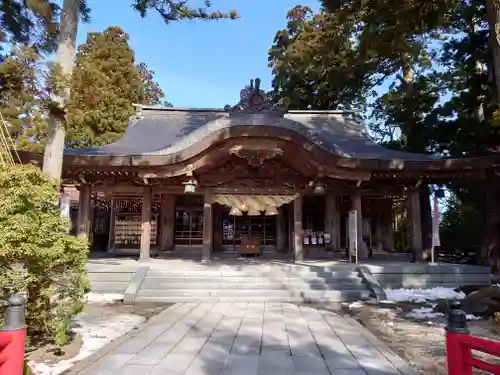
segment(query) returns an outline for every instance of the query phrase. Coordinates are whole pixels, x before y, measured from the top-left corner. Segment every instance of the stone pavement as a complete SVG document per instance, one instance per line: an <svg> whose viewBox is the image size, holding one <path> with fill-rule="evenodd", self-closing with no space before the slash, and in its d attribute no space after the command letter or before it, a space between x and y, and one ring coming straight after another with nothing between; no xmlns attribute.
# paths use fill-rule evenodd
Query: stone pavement
<svg viewBox="0 0 500 375"><path fill-rule="evenodd" d="M69 373L83 375L271 375L412 375L416 374L406 363L387 348L365 329L348 318L344 318L335 313L310 307L276 303L240 303L178 303L155 317L134 333L103 349L103 353L93 357Z"/></svg>

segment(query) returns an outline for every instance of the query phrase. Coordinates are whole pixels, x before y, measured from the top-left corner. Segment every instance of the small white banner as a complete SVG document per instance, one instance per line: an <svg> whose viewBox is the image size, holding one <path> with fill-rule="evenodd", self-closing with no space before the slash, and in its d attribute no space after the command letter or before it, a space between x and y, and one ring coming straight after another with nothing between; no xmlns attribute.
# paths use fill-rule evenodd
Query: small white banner
<svg viewBox="0 0 500 375"><path fill-rule="evenodd" d="M436 195L437 194L434 194L434 198L433 217L432 245L435 249L435 247L440 247L439 224L439 208L438 199Z"/></svg>

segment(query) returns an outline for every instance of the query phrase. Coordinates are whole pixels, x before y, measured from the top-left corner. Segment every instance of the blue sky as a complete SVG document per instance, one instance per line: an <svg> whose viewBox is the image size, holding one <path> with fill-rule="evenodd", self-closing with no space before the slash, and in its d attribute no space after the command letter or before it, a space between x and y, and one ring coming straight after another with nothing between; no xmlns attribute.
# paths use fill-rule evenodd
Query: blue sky
<svg viewBox="0 0 500 375"><path fill-rule="evenodd" d="M262 89L270 89L271 73L267 65L267 53L276 31L285 27L287 11L298 4L297 0L255 0L251 1L235 0L213 0L213 8L221 10L237 9L242 18L235 21L216 21L212 22L186 21L165 25L158 15L152 12L144 19L130 7L131 0L88 0L92 11L92 23L80 25L77 44L83 43L88 32L101 31L110 26L119 26L130 35L130 45L135 52L137 61L144 62L154 71L158 82L167 95L167 99L177 107L203 107L220 108L227 104L235 105L239 98L239 91L253 78L262 78ZM319 2L315 0L301 0L299 4L319 8ZM191 0L191 4L197 5L203 3L199 0Z"/></svg>

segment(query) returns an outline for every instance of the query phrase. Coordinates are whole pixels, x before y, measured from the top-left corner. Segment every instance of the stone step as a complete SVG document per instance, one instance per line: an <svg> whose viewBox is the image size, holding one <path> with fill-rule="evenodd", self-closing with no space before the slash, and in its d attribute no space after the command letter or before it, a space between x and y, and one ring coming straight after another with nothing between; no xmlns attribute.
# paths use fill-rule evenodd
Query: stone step
<svg viewBox="0 0 500 375"><path fill-rule="evenodd" d="M205 301L235 302L239 301L244 302L271 302L294 303L326 303L347 302L368 299L370 295L368 291L362 291L354 290L352 291L329 291L328 293L316 294L307 291L299 292L294 294L286 293L277 293L280 291L268 291L265 293L258 291L260 293L250 294L245 292L221 293L217 293L207 294L205 290L200 293L192 293L175 294L157 293L157 291L150 291L153 293L144 293L148 291L141 291L134 301L137 303L144 303L148 302L167 303L190 301L198 302Z"/></svg>
<svg viewBox="0 0 500 375"><path fill-rule="evenodd" d="M92 292L107 293L124 293L127 288L129 284L129 282L115 282L111 281L111 282L107 281L101 282L103 281L92 281L91 284L91 288Z"/></svg>
<svg viewBox="0 0 500 375"><path fill-rule="evenodd" d="M93 282L124 282L128 283L133 277L134 273L126 272L121 273L119 272L88 272L87 275L89 279Z"/></svg>
<svg viewBox="0 0 500 375"><path fill-rule="evenodd" d="M248 298L272 296L277 298L282 297L291 297L316 298L340 300L344 296L356 296L360 298L365 294L369 295L369 292L365 290L209 290L205 289L199 290L193 290L182 289L178 290L141 290L137 296L141 297L191 297L195 298L202 297L244 297Z"/></svg>
<svg viewBox="0 0 500 375"><path fill-rule="evenodd" d="M278 281L266 279L254 279L233 281L231 280L212 280L207 282L204 280L194 279L154 279L146 278L141 285L141 289L158 290L169 289L167 290L186 289L225 289L232 290L239 289L244 290L253 289L266 290L264 289L275 290L285 290L305 288L315 290L325 290L329 289L338 290L360 288L364 288L362 281L358 279L351 282L328 283L318 280L314 280L310 282L305 282L302 280L282 280Z"/></svg>
<svg viewBox="0 0 500 375"><path fill-rule="evenodd" d="M147 277L152 278L188 277L206 278L211 277L277 277L281 278L286 277L298 277L310 279L315 278L341 279L358 278L359 276L357 271L341 272L317 272L313 271L303 272L282 272L279 270L254 270L250 269L236 270L173 270L153 270L148 271Z"/></svg>

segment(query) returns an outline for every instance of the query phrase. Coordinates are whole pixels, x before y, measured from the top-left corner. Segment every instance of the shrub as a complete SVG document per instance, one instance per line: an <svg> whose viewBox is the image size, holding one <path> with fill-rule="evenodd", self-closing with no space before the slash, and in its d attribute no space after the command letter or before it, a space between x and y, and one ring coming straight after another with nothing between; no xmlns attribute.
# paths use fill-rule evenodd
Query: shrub
<svg viewBox="0 0 500 375"><path fill-rule="evenodd" d="M31 165L17 165L0 170L0 294L0 299L7 300L12 293L21 292L26 293L26 322L31 343L41 340L53 342L61 346L68 342L71 317L83 310L85 294L90 290L85 268L88 254L88 244L68 234L69 223L60 216L59 203L59 189L51 180L36 167Z"/></svg>

